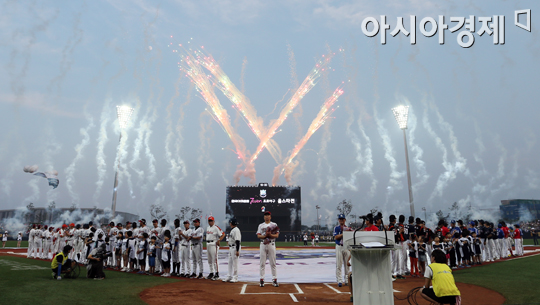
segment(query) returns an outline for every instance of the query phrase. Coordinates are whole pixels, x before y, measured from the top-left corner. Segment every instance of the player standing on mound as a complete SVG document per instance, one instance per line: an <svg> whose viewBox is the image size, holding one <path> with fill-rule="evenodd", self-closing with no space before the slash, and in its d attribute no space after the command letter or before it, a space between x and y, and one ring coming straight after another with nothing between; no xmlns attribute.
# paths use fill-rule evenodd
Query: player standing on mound
<svg viewBox="0 0 540 305"><path fill-rule="evenodd" d="M265 266L267 257L271 268L272 276L272 283L274 287L279 287L279 284L277 282L276 259L276 254L275 241L279 236L279 228L275 222L271 222L271 212L267 211L264 214L264 218L265 222L260 224L257 231L257 237L261 240L260 249L260 287L264 287Z"/></svg>

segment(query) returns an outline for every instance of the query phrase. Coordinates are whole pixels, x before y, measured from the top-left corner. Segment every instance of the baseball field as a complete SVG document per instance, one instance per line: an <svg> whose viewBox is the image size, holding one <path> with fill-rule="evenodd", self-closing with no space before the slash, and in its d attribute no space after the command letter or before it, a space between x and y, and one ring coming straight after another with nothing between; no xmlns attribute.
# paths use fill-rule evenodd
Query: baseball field
<svg viewBox="0 0 540 305"><path fill-rule="evenodd" d="M84 277L84 268L79 279L52 280L49 261L28 259L20 253L26 250L2 249L0 253L0 304L94 304L98 303L117 304L213 304L265 304L278 302L288 304L297 303L324 304L350 304L349 287L339 287L334 283L283 283L277 288L270 285L261 288L255 282L224 283L206 280L171 278L148 276L106 270L106 279L101 281L89 280ZM540 256L538 251L528 251L528 255L522 258L509 259L472 268L455 270L454 275L463 298L463 304L540 304L540 292L538 288L540 269ZM423 285L423 280L410 278L394 281L395 304L428 304L418 295L415 303L412 297L407 300L408 292L412 289ZM287 273L287 265L278 272ZM304 253L313 249L303 249ZM281 248L285 251L292 250Z"/></svg>

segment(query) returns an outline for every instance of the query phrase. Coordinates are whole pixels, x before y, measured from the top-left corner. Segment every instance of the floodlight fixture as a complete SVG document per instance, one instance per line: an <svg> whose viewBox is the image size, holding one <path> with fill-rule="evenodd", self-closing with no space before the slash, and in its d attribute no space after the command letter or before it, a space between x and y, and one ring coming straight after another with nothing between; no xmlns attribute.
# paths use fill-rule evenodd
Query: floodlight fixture
<svg viewBox="0 0 540 305"><path fill-rule="evenodd" d="M119 123L120 129L124 129L130 121L134 108L125 105L119 106L117 104L116 108L117 116ZM118 175L120 164L120 160L121 160L120 156L121 152L119 148L118 150L117 157L118 161L115 175L113 193L112 206L111 211L112 209L112 218L114 219L116 215L117 188L118 186ZM120 132L119 141L118 147L120 145L122 137L122 132Z"/></svg>
<svg viewBox="0 0 540 305"><path fill-rule="evenodd" d="M128 106L124 105L122 106L116 106L118 121L119 119L119 124L121 129L124 129L127 125L128 124L132 114L134 110L135 109Z"/></svg>
<svg viewBox="0 0 540 305"><path fill-rule="evenodd" d="M400 129L407 129L408 114L409 106L405 106L401 105L394 108L392 108L393 113L398 124Z"/></svg>

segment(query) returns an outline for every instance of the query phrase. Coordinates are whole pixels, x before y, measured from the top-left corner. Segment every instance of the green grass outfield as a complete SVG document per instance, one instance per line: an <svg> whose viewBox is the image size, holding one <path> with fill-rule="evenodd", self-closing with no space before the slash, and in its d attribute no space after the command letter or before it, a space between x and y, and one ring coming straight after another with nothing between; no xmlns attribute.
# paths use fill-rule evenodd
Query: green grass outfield
<svg viewBox="0 0 540 305"><path fill-rule="evenodd" d="M456 270L453 272L455 280L459 282L476 285L491 289L500 293L506 298L505 304L540 304L540 291L539 287L540 263L540 255L522 258L471 268Z"/></svg>
<svg viewBox="0 0 540 305"><path fill-rule="evenodd" d="M6 247L16 247L17 245L17 241L15 240L8 240L6 243ZM21 248L27 248L28 246L28 241L23 241L25 240L21 241ZM1 243L0 245L1 247Z"/></svg>
<svg viewBox="0 0 540 305"><path fill-rule="evenodd" d="M101 281L86 279L86 268L81 268L81 274L78 279L70 279L54 280L51 276L50 262L29 259L9 256L0 256L0 304L27 304L31 305L40 304L51 304L55 305L64 304L113 304L117 305L126 304L132 305L139 304L146 304L138 296L143 290L155 286L180 281L177 279L169 279L160 277L132 274L110 271L105 271L107 279ZM40 267L44 269L32 269Z"/></svg>

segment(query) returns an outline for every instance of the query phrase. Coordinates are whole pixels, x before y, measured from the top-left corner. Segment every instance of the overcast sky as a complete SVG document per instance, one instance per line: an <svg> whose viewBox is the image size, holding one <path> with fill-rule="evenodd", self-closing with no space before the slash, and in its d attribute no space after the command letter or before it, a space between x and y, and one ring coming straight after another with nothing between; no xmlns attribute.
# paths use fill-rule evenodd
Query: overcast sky
<svg viewBox="0 0 540 305"><path fill-rule="evenodd" d="M461 1L339 1L258 1L254 0L188 1L2 1L0 13L0 106L2 135L0 139L0 208L15 208L31 202L40 207L53 200L61 207L110 207L120 131L114 106L127 104L136 109L122 140L117 209L148 217L148 206L159 202L174 216L182 206L200 207L206 213L223 219L225 212L225 186L234 184L236 168L245 169L228 135L211 116L207 104L179 67L181 48L202 48L214 57L237 88L244 92L267 127L325 53L337 53L312 90L300 102L273 137L285 158L307 131L325 101L340 85L344 92L334 106L335 110L294 159L293 184L302 186L302 223L312 225L316 217L315 205L321 205L323 217L336 217L336 203L349 198L354 205L353 213L364 214L376 206L386 212L409 214L403 135L390 109L403 103L410 106L408 141L416 214L423 214L422 207L433 213L456 202L479 211L498 208L501 199L539 198L540 172L538 133L540 46L538 27L534 15L531 33L514 25L514 12L526 8L538 13L539 1ZM415 15L417 26L422 18L443 16L451 29L455 24L450 18L476 16L476 32L480 31L479 17L505 15L505 45L494 45L492 36L474 34L475 44L467 49L457 45L458 32L445 31L444 44L439 45L439 33L427 39L418 29L415 46L402 34L391 37L398 17L403 17L405 28L410 31L410 15ZM260 142L230 102L216 87L216 95L230 117L235 134L242 138L248 154L253 153ZM361 29L363 19L384 14L390 27L386 34L386 45L381 44L381 34L368 38ZM265 149L255 162L256 181L271 183L277 163ZM22 172L25 165L38 165L41 171L58 170L61 185L53 191L44 179ZM248 185L249 179L242 176L239 185ZM278 184L288 183L282 174Z"/></svg>

